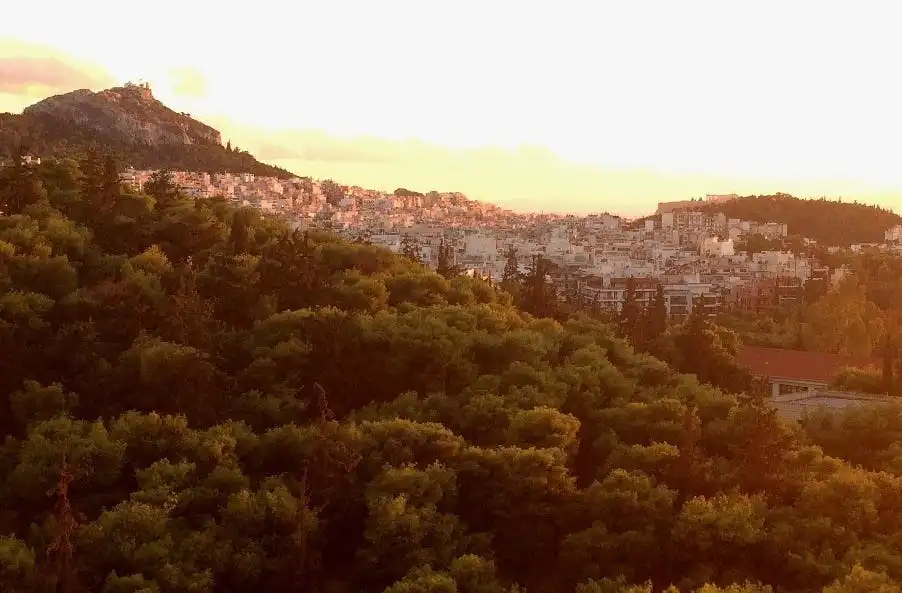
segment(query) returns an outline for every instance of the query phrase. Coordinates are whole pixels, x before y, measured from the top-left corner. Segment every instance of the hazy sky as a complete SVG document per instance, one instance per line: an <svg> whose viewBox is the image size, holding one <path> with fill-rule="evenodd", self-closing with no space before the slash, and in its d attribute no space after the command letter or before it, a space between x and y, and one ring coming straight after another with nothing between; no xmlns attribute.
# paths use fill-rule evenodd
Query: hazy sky
<svg viewBox="0 0 902 593"><path fill-rule="evenodd" d="M44 0L39 16L26 2L5 6L0 29L0 110L16 111L46 95L85 87L98 89L138 78L151 82L157 98L219 128L233 143L298 173L372 187L453 190L516 208L643 213L660 201L718 193L768 193L778 191L876 201L902 209L902 84L899 77L902 37L898 33L899 1L711 0L515 2L511 0L399 1L346 0L236 3L160 0L154 3Z"/></svg>

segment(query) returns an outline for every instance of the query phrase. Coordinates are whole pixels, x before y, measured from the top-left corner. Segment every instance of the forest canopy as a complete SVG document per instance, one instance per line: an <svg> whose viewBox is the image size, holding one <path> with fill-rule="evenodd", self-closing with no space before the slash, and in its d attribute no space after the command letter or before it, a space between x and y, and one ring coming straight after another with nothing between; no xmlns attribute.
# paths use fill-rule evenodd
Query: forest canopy
<svg viewBox="0 0 902 593"><path fill-rule="evenodd" d="M814 417L789 426L758 398L717 388L634 349L610 326L577 313L557 320L523 313L506 291L478 279L439 274L406 257L326 234L292 232L280 221L217 199L187 200L160 174L143 194L119 185L116 161L95 157L7 168L0 173L0 431L0 590L17 592L200 593L260 591L409 593L602 592L899 592L902 570L902 407ZM719 370L735 346L734 338L702 325L673 330L672 340L689 369L697 340L710 333Z"/></svg>
<svg viewBox="0 0 902 593"><path fill-rule="evenodd" d="M775 222L787 224L790 233L811 239L825 245L838 246L867 243L883 243L885 230L902 223L902 217L887 209L872 205L847 201L822 199L800 199L787 194L780 193L772 195L744 196L724 202L700 205L700 209L713 213L722 212L728 217L764 223Z"/></svg>

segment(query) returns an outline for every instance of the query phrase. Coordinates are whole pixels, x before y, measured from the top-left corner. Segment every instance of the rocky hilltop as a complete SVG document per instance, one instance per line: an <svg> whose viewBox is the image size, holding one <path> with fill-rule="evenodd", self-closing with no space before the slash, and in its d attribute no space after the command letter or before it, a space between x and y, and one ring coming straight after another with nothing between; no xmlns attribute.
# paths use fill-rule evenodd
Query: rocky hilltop
<svg viewBox="0 0 902 593"><path fill-rule="evenodd" d="M97 92L84 89L50 97L26 108L22 114L0 114L0 158L9 158L22 145L29 153L44 157L78 156L93 147L112 152L126 164L143 169L170 168L196 171L246 173L279 177L292 176L288 171L259 162L248 153L230 150L223 146L220 132L185 113L176 112L157 100L148 86L128 84Z"/></svg>
<svg viewBox="0 0 902 593"><path fill-rule="evenodd" d="M193 119L186 114L175 112L154 98L149 87L128 85L94 93L88 90L80 90L47 98L25 109L23 115L53 118L95 130L99 133L112 132L136 143L144 143L154 146L163 144L204 145L222 146L221 134L213 128Z"/></svg>

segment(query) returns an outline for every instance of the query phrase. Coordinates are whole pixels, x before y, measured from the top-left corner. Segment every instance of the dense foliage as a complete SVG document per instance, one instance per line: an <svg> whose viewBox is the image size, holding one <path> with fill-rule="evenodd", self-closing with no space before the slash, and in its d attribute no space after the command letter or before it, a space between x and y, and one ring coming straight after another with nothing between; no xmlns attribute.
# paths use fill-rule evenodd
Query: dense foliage
<svg viewBox="0 0 902 593"><path fill-rule="evenodd" d="M478 280L435 274L409 259L326 235L290 233L279 222L217 200L185 201L159 176L144 196L119 186L109 163L89 162L10 168L0 178L0 429L8 436L0 449L0 590L156 593L274 591L500 593L526 590L552 593L678 590L710 593L898 591L902 573L902 408L871 417L817 418L803 428L783 424L760 400L722 392L633 349L607 326L578 315L558 322L515 310L508 295ZM701 322L671 333L677 347L692 349L712 328ZM713 335L715 361L736 346L730 334ZM527 285L533 307L548 296Z"/></svg>
<svg viewBox="0 0 902 593"><path fill-rule="evenodd" d="M857 253L836 253L834 265L845 265L846 275L833 284L811 280L805 288L804 296L796 305L753 313L726 311L716 319L717 324L736 333L745 345L796 349L874 359L871 368L846 368L835 377L834 386L846 390L902 396L902 359L899 355L902 342L902 255L873 248Z"/></svg>
<svg viewBox="0 0 902 593"><path fill-rule="evenodd" d="M776 222L785 223L793 234L809 238L825 245L847 246L851 244L872 243L883 243L886 229L902 223L902 217L886 209L872 205L823 199L801 199L785 194L747 196L721 203L700 205L700 209L713 213L722 211L727 217L760 222Z"/></svg>
<svg viewBox="0 0 902 593"><path fill-rule="evenodd" d="M98 145L115 154L120 161L138 169L150 170L163 169L207 172L212 173L251 173L261 176L288 178L294 175L281 168L259 162L248 151L232 150L215 143L181 144L166 144L154 145L136 142L127 136L113 129L99 130L93 127L80 126L69 120L62 120L47 114L18 114L0 113L0 161L13 159L18 151L23 148L29 153L47 158L81 157Z"/></svg>

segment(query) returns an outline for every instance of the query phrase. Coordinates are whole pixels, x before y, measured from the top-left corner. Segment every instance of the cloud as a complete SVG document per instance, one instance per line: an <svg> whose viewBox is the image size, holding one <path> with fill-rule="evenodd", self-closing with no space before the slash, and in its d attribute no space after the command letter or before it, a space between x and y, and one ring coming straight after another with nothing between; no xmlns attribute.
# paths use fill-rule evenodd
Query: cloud
<svg viewBox="0 0 902 593"><path fill-rule="evenodd" d="M196 98L204 98L207 94L207 83L206 78L199 69L191 67L180 67L176 68L170 68L167 72L174 94L185 97Z"/></svg>
<svg viewBox="0 0 902 593"><path fill-rule="evenodd" d="M51 92L66 92L83 88L98 89L110 86L115 82L109 72L97 65L84 62L71 56L67 56L47 47L4 40L0 46L0 93L34 96Z"/></svg>
<svg viewBox="0 0 902 593"><path fill-rule="evenodd" d="M307 161L314 162L356 164L368 164L388 163L398 160L397 147L393 146L379 147L379 143L360 139L329 138L317 141L306 141L302 143L299 157Z"/></svg>
<svg viewBox="0 0 902 593"><path fill-rule="evenodd" d="M255 156L259 159L264 161L271 160L294 159L302 158L300 154L297 150L280 144L268 143L264 142L258 146L255 152Z"/></svg>
<svg viewBox="0 0 902 593"><path fill-rule="evenodd" d="M298 158L311 162L334 163L343 163L347 164L384 163L394 162L402 159L403 155L398 145L378 138L361 137L347 138L332 136L323 132L315 131L286 133L282 141L288 145L297 147L300 154Z"/></svg>
<svg viewBox="0 0 902 593"><path fill-rule="evenodd" d="M292 159L313 162L339 164L384 164L402 161L409 151L403 144L372 137L343 137L333 136L319 130L302 130L304 131L250 132L248 140L255 146L255 152L261 160L273 160Z"/></svg>

